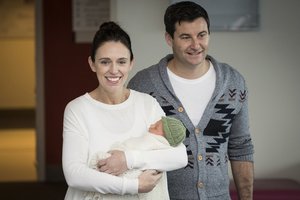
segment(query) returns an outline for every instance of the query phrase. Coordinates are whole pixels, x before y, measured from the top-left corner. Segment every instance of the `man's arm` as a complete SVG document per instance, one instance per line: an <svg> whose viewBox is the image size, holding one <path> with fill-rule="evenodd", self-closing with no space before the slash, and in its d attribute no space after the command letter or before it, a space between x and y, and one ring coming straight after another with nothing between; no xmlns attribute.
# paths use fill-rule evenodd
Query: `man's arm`
<svg viewBox="0 0 300 200"><path fill-rule="evenodd" d="M253 192L254 172L254 166L253 162L245 161L231 161L231 167L234 180L235 184L238 194L240 200L252 200L253 198Z"/></svg>

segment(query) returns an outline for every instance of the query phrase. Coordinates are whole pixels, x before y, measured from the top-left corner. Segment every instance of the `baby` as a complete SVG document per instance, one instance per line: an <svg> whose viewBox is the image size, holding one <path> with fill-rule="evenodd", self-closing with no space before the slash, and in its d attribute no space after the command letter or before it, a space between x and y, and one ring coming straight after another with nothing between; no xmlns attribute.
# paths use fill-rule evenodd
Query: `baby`
<svg viewBox="0 0 300 200"><path fill-rule="evenodd" d="M186 129L180 120L170 117L163 117L158 121L149 127L148 133L144 134L140 137L130 138L121 143L112 146L111 150L119 150L123 151L130 150L147 150L164 149L168 148L175 147L185 140L186 134ZM148 200L153 199L161 199L159 195L168 191L167 186L166 173L163 171L163 175L160 181L152 191L148 193L142 193L135 195L123 195L123 196L111 194L103 194L95 192L86 192L84 199L94 199L97 195L97 199L110 200L123 199L121 200L129 199L131 200L138 199ZM104 159L111 155L108 153L102 152L98 152L92 158L89 165L92 168L98 170L97 164L99 160ZM141 170L131 169L119 176L124 176L128 178L137 178L141 174Z"/></svg>

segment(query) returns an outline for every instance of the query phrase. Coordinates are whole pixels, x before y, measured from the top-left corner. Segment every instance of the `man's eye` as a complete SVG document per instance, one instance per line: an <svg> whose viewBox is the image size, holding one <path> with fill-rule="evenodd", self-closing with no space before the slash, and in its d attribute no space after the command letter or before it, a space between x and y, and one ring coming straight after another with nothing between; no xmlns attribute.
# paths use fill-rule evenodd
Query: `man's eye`
<svg viewBox="0 0 300 200"><path fill-rule="evenodd" d="M181 39L186 40L190 39L188 38L190 37L184 36L182 37L181 38Z"/></svg>
<svg viewBox="0 0 300 200"><path fill-rule="evenodd" d="M208 34L206 33L202 33L198 35L202 38L206 36Z"/></svg>

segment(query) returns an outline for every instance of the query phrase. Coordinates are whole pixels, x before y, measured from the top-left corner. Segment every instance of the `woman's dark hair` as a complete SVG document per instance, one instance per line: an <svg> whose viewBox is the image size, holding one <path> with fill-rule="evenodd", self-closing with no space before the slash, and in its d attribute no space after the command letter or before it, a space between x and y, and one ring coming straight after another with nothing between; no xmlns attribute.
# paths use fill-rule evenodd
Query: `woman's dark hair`
<svg viewBox="0 0 300 200"><path fill-rule="evenodd" d="M208 33L210 33L210 24L209 17L206 10L203 7L196 3L188 1L184 1L176 3L175 3L171 5L167 8L164 17L165 31L173 38L175 30L175 25L178 21L179 25L182 21L191 22L200 17L204 18L207 24L208 29Z"/></svg>
<svg viewBox="0 0 300 200"><path fill-rule="evenodd" d="M95 55L98 48L106 42L112 41L119 42L120 42L127 47L130 52L130 59L132 62L133 58L133 54L131 46L131 41L129 35L117 24L115 22L109 21L110 22L105 22L101 24L99 29L96 33L93 40L91 51L91 58L94 63L95 61Z"/></svg>

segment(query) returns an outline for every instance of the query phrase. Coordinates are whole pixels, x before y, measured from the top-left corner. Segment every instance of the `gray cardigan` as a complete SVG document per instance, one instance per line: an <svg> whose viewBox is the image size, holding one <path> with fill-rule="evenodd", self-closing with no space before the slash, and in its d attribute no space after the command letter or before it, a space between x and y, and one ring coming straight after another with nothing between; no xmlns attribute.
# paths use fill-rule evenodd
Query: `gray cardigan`
<svg viewBox="0 0 300 200"><path fill-rule="evenodd" d="M218 62L210 56L206 56L212 63L216 72L216 86L212 97L208 104L198 125L194 126L186 113L180 101L176 96L170 83L166 68L168 60L172 59L173 55L168 55L157 64L152 66L137 73L129 82L128 87L135 90L147 93L155 97L167 115L171 115L181 120L187 128L185 144L187 148L187 152L189 160L188 165L184 168L168 172L168 186L171 199L182 199L186 200L193 199L208 199L221 200L230 199L229 190L228 160L253 161L253 146L249 131L248 116L248 93L243 76L230 66L226 64Z"/></svg>

